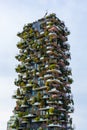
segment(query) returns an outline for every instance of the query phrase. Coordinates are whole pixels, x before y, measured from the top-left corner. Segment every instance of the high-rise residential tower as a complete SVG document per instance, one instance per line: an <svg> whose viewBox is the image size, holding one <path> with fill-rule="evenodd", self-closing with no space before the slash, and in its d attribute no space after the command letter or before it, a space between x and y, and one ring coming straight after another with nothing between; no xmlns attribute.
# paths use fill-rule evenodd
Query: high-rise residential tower
<svg viewBox="0 0 87 130"><path fill-rule="evenodd" d="M69 67L69 61L71 58L69 50L70 50L70 45L67 43L68 39L67 37L70 33L63 22L53 13L40 19L39 20L29 24L25 25L22 32L17 34L21 39L20 42L18 42L17 46L19 50L19 54L15 57L19 62L18 66L16 68L16 72L18 73L18 77L15 81L15 85L17 86L17 89L12 97L16 99L16 105L13 111L13 116L11 116L9 122L8 120L7 130L73 130L71 114L74 110L73 105L74 105L73 98L71 93L71 89L70 85L71 85L73 81L71 77L71 70Z"/></svg>

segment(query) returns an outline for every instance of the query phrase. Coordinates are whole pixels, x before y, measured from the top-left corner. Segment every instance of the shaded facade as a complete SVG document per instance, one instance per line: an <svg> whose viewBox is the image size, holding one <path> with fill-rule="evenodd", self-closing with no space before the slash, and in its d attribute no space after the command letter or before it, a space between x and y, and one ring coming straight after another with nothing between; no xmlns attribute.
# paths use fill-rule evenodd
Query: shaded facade
<svg viewBox="0 0 87 130"><path fill-rule="evenodd" d="M14 99L16 99L16 105L13 111L13 117L12 115L9 121L8 120L7 130L73 130L72 123L71 113L74 111L73 104L74 106L73 98L71 93L71 89L70 85L73 81L71 77L71 70L69 67L69 61L71 58L69 50L70 50L70 45L67 43L68 39L67 37L70 33L66 27L65 26L64 22L57 18L55 14L51 14L35 22L25 25L22 32L17 34L21 39L20 42L18 42L17 46L19 50L19 54L15 57L19 61L19 65L16 68L16 72L18 73L18 77L15 81L15 85L17 86L17 90L15 92L13 96Z"/></svg>

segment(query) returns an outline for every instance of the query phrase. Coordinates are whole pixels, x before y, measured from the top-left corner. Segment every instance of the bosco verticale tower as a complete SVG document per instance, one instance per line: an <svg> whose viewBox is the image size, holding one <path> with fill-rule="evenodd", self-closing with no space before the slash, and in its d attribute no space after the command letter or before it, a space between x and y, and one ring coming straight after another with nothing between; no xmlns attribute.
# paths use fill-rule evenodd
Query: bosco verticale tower
<svg viewBox="0 0 87 130"><path fill-rule="evenodd" d="M64 22L57 18L55 14L51 14L47 16L46 16L39 20L29 24L25 25L22 32L17 34L20 38L20 42L18 42L17 46L19 50L19 54L15 57L19 62L18 66L16 68L16 72L18 73L18 77L15 81L15 86L16 84L17 88L13 96L12 97L17 100L16 101L16 105L13 111L13 114L8 122L7 126L7 130L73 130L71 114L74 110L73 106L74 104L71 92L71 88L70 85L71 85L73 81L71 77L71 70L69 67L69 61L71 58L69 50L70 50L70 45L67 43L68 39L67 37L70 33L66 27L65 26Z"/></svg>

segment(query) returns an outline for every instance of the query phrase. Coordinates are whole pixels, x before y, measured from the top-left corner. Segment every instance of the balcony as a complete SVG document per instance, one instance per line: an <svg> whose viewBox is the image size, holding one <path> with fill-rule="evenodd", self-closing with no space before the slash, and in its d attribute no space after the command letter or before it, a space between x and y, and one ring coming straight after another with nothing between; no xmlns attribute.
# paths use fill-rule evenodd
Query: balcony
<svg viewBox="0 0 87 130"><path fill-rule="evenodd" d="M68 111L68 113L73 113L74 111L74 107L72 105Z"/></svg>
<svg viewBox="0 0 87 130"><path fill-rule="evenodd" d="M50 72L61 74L61 71L57 69L50 69L52 70L47 70L47 73L51 73Z"/></svg>
<svg viewBox="0 0 87 130"><path fill-rule="evenodd" d="M40 102L36 102L32 105L35 106L39 106L40 104Z"/></svg>
<svg viewBox="0 0 87 130"><path fill-rule="evenodd" d="M49 50L45 52L48 54L52 54L53 53L51 49L51 51Z"/></svg>
<svg viewBox="0 0 87 130"><path fill-rule="evenodd" d="M35 118L37 116L33 114L29 114L25 116L22 117L27 118Z"/></svg>
<svg viewBox="0 0 87 130"><path fill-rule="evenodd" d="M52 79L48 79L47 78L46 83L48 83L52 82Z"/></svg>
<svg viewBox="0 0 87 130"><path fill-rule="evenodd" d="M30 106L28 105L23 105L25 104L21 105L21 108L28 108Z"/></svg>
<svg viewBox="0 0 87 130"><path fill-rule="evenodd" d="M43 35L44 33L44 31L42 31L41 30L40 35Z"/></svg>
<svg viewBox="0 0 87 130"><path fill-rule="evenodd" d="M37 120L38 119L33 119L32 122L47 122L48 120L49 119L40 118Z"/></svg>
<svg viewBox="0 0 87 130"><path fill-rule="evenodd" d="M47 106L46 107L40 108L39 111L46 111L54 107Z"/></svg>
<svg viewBox="0 0 87 130"><path fill-rule="evenodd" d="M23 96L19 95L21 96L16 96L16 99L23 99L25 97Z"/></svg>
<svg viewBox="0 0 87 130"><path fill-rule="evenodd" d="M60 129L66 128L62 125L56 124L49 124L48 127L56 128L54 127L58 128L62 128Z"/></svg>
<svg viewBox="0 0 87 130"><path fill-rule="evenodd" d="M28 88L32 88L33 86L33 84L31 83L29 83L24 87Z"/></svg>
<svg viewBox="0 0 87 130"><path fill-rule="evenodd" d="M65 32L64 34L65 36L70 35L70 32L67 27L63 28L65 29L64 33Z"/></svg>
<svg viewBox="0 0 87 130"><path fill-rule="evenodd" d="M59 29L58 27L54 25L47 31L52 32L56 32L60 31L60 27Z"/></svg>
<svg viewBox="0 0 87 130"><path fill-rule="evenodd" d="M28 101L28 102L32 102L33 101L33 97L31 97Z"/></svg>
<svg viewBox="0 0 87 130"><path fill-rule="evenodd" d="M58 111L66 112L66 109L65 109L61 107L62 108L58 108Z"/></svg>
<svg viewBox="0 0 87 130"><path fill-rule="evenodd" d="M57 41L55 42L51 42L51 45L56 48L58 48ZM56 39L55 38L55 40L56 40Z"/></svg>
<svg viewBox="0 0 87 130"><path fill-rule="evenodd" d="M54 13L53 13L48 16L46 16L46 19L55 19L56 18L56 14Z"/></svg>
<svg viewBox="0 0 87 130"><path fill-rule="evenodd" d="M57 52L56 52L53 50L47 50L46 53L57 57L58 56Z"/></svg>
<svg viewBox="0 0 87 130"><path fill-rule="evenodd" d="M48 68L50 66L46 65L45 64L45 68Z"/></svg>
<svg viewBox="0 0 87 130"><path fill-rule="evenodd" d="M45 32L43 31L41 31L39 36L36 38L40 39L38 38L43 38L45 34Z"/></svg>
<svg viewBox="0 0 87 130"><path fill-rule="evenodd" d="M52 80L53 76L52 74L45 74L44 77L45 81L46 79L50 79L51 78Z"/></svg>
<svg viewBox="0 0 87 130"><path fill-rule="evenodd" d="M52 50L54 48L50 45L45 48L48 50Z"/></svg>
<svg viewBox="0 0 87 130"><path fill-rule="evenodd" d="M44 57L41 57L40 60L43 61L44 59Z"/></svg>
<svg viewBox="0 0 87 130"><path fill-rule="evenodd" d="M45 94L43 97L43 99L49 99L49 96Z"/></svg>
<svg viewBox="0 0 87 130"><path fill-rule="evenodd" d="M51 26L52 25L47 25L46 27L48 30Z"/></svg>
<svg viewBox="0 0 87 130"><path fill-rule="evenodd" d="M47 79L46 82L49 83L53 83L51 82L58 84L62 84L62 82L60 80L56 79Z"/></svg>
<svg viewBox="0 0 87 130"><path fill-rule="evenodd" d="M48 91L48 93L52 93L59 94L60 92L55 88L52 89Z"/></svg>
<svg viewBox="0 0 87 130"><path fill-rule="evenodd" d="M50 38L57 38L58 36L55 32L51 32L48 34Z"/></svg>
<svg viewBox="0 0 87 130"><path fill-rule="evenodd" d="M25 126L30 122L26 120L22 120L21 123L24 127Z"/></svg>
<svg viewBox="0 0 87 130"><path fill-rule="evenodd" d="M67 37L64 36L60 34L60 39L64 42L66 42L68 40Z"/></svg>
<svg viewBox="0 0 87 130"><path fill-rule="evenodd" d="M18 42L17 47L20 49L24 49L28 47L28 44L27 43L22 41L23 42Z"/></svg>
<svg viewBox="0 0 87 130"><path fill-rule="evenodd" d="M43 87L39 87L32 89L36 91L44 90L48 87L45 86L41 86Z"/></svg>
<svg viewBox="0 0 87 130"><path fill-rule="evenodd" d="M47 104L51 106L51 104L59 104L57 102L51 101L47 101Z"/></svg>
<svg viewBox="0 0 87 130"><path fill-rule="evenodd" d="M16 69L15 69L17 73L24 73L26 71L26 67L23 65L18 65Z"/></svg>

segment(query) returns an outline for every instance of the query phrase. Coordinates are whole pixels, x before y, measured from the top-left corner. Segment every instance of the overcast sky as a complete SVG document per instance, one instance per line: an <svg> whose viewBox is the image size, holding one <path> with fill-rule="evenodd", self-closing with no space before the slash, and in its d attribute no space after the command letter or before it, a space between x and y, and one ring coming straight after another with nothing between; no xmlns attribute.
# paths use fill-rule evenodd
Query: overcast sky
<svg viewBox="0 0 87 130"><path fill-rule="evenodd" d="M48 10L48 14L52 13L56 13L57 17L58 17L62 20L65 21L65 25L70 29L71 34L69 37L69 42L71 46L71 50L70 50L72 58L71 63L72 70L73 74L74 83L72 85L72 92L74 96L75 106L75 111L73 115L73 122L76 126L76 130L87 130L87 0L0 0L0 130L6 130L7 124L7 122L12 114L12 111L15 106L15 100L11 98L12 94L13 94L15 89L16 89L16 86L14 86L14 80L17 76L16 71L15 73L15 68L18 63L15 59L15 56L18 52L16 45L19 40L19 38L15 35L19 32L21 32L24 25L30 22L32 22L44 16L46 12L46 10Z"/></svg>

